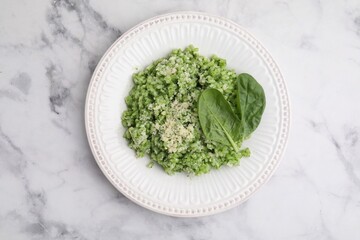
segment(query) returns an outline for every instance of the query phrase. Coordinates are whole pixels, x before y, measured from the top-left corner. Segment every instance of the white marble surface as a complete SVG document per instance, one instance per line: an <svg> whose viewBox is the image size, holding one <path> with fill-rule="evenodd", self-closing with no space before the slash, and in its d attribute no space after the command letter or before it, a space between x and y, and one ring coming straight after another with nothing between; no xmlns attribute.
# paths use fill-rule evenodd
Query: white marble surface
<svg viewBox="0 0 360 240"><path fill-rule="evenodd" d="M86 239L90 240L101 239L270 239L360 239L360 5L359 0L329 1L322 0L262 1L228 0L208 1L204 0L104 1L25 1L1 0L0 5L0 239ZM241 24L262 41L278 62L287 82L292 104L292 128L287 150L280 167L268 184L243 205L221 214L197 219L180 219L159 215L137 206L115 190L99 170L90 152L85 134L83 114L85 95L91 74L100 57L115 39L135 24L152 16L178 10L201 10L227 17Z"/></svg>

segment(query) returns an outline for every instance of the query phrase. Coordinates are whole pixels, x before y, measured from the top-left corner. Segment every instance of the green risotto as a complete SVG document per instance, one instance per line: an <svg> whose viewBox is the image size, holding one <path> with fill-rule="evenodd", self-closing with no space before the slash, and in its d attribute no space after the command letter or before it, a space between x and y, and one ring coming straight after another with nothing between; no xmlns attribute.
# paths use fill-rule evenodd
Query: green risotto
<svg viewBox="0 0 360 240"><path fill-rule="evenodd" d="M149 156L151 160L148 166L158 163L169 175L178 172L183 172L193 175L198 175L209 172L213 168L217 169L224 165L232 166L237 165L242 157L251 155L249 149L240 150L242 140L235 143L235 147L207 138L204 133L199 120L198 102L201 94L205 89L214 89L219 91L234 110L236 108L237 88L236 81L238 77L234 70L226 69L226 60L213 56L209 58L200 55L197 48L190 45L184 49L175 49L165 58L158 59L143 70L133 74L134 85L126 99L127 109L122 116L122 123L126 130L124 136L128 141L129 145L136 153L137 157Z"/></svg>

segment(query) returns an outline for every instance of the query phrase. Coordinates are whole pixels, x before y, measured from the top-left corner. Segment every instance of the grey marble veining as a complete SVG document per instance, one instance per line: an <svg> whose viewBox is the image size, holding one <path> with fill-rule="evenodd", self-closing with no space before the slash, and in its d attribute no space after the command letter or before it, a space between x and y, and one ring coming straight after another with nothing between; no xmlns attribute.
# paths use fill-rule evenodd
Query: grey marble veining
<svg viewBox="0 0 360 240"><path fill-rule="evenodd" d="M118 1L111 0L97 1L91 0L21 1L2 0L0 11L0 239L62 239L108 239L318 239L360 239L360 90L360 2L356 0L316 1L242 1L233 0L221 1L190 0ZM106 49L124 32L140 21L156 15L179 10L194 10L210 12L232 19L247 28L268 48L281 67L289 89L292 107L292 128L287 150L279 168L271 180L247 202L227 212L205 218L179 219L160 215L139 207L114 189L101 173L92 156L85 136L83 112L87 87L93 70Z"/></svg>

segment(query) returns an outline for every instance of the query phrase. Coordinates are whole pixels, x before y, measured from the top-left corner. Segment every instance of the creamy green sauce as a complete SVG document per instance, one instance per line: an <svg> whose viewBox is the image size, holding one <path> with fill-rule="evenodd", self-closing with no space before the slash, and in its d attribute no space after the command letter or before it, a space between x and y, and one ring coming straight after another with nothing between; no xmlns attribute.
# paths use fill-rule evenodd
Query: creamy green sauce
<svg viewBox="0 0 360 240"><path fill-rule="evenodd" d="M190 45L184 50L178 49L174 50L165 58L159 59L148 66L143 70L133 74L134 85L126 99L127 109L122 116L122 123L126 130L124 136L128 141L129 145L136 153L138 157L149 156L151 160L148 166L152 166L156 161L169 174L180 172L198 175L209 172L213 168L217 169L224 165L238 165L241 157L250 155L249 150L235 151L231 147L215 142L206 139L201 129L197 113L197 103L200 93L207 88L214 88L220 91L229 102L235 98L235 83L237 75L234 71L226 68L226 61L216 56L208 58L200 55L197 49Z"/></svg>

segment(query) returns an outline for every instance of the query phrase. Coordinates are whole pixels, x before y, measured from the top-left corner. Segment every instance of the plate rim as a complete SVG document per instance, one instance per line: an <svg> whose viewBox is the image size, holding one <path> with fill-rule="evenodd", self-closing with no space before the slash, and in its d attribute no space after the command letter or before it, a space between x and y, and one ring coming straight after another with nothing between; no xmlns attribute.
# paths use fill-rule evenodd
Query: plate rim
<svg viewBox="0 0 360 240"><path fill-rule="evenodd" d="M224 17L204 12L194 11L177 11L155 16L139 23L125 32L108 48L99 61L93 73L87 89L84 113L85 126L86 134L91 151L97 164L107 179L116 189L133 202L147 209L158 213L176 217L198 217L211 215L226 211L239 205L247 200L264 185L267 183L278 167L286 149L290 130L291 121L290 102L287 87L285 81L278 65L263 44L243 27L237 23ZM284 113L282 113L280 119L285 128L285 132L280 134L279 143L278 143L281 148L280 152L273 157L270 161L272 168L263 174L261 183L257 183L256 179L251 187L253 190L232 202L223 204L222 201L218 202L215 207L194 211L194 209L180 208L175 207L171 209L147 199L144 201L143 197L135 193L131 192L131 189L127 189L126 183L121 182L112 175L108 168L103 163L103 158L98 148L93 141L96 136L92 123L93 117L90 108L92 106L91 97L92 92L97 86L96 84L103 75L104 69L109 62L114 50L122 43L144 30L165 22L175 20L183 20L200 19L204 21L208 20L218 23L224 27L230 27L230 30L237 35L242 33L246 35L267 55L267 59L263 59L276 73L276 80L282 84L283 93L281 94L280 99L286 108L286 118L284 118ZM281 111L284 112L283 108Z"/></svg>

